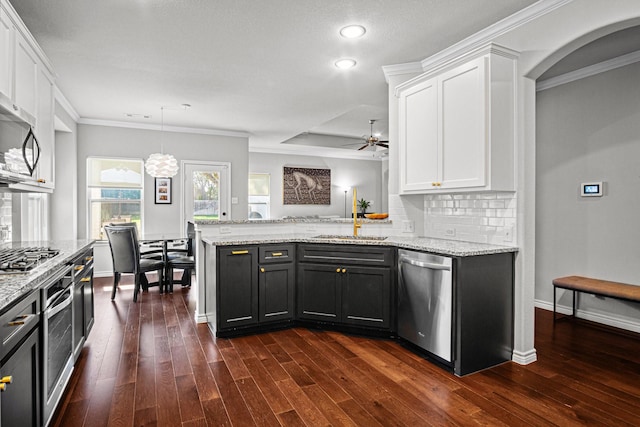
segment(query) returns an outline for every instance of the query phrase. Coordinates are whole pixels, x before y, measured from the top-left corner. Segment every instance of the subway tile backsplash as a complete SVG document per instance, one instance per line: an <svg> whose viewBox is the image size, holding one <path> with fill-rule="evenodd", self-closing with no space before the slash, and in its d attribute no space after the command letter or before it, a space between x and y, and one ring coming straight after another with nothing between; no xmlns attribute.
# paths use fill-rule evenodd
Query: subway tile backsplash
<svg viewBox="0 0 640 427"><path fill-rule="evenodd" d="M515 193L507 192L492 192L488 193L442 194L424 195L424 233L426 237L440 238L503 245L515 245L516 215L517 198Z"/></svg>

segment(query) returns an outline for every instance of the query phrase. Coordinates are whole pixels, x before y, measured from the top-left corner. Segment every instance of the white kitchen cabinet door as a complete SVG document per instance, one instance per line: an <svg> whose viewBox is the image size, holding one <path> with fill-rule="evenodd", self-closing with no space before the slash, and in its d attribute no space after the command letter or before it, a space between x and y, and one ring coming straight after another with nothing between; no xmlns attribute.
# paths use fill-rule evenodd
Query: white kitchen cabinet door
<svg viewBox="0 0 640 427"><path fill-rule="evenodd" d="M38 62L36 54L25 38L17 31L15 33L15 50L14 99L16 104L32 116L36 116L37 101L36 90L36 85Z"/></svg>
<svg viewBox="0 0 640 427"><path fill-rule="evenodd" d="M495 191L515 191L514 164L515 118L515 81L516 53L491 44L474 58L461 62L438 74L426 73L397 87L396 94L399 99L399 170L401 194L422 194L444 192Z"/></svg>
<svg viewBox="0 0 640 427"><path fill-rule="evenodd" d="M12 37L13 25L6 12L3 7L0 10L0 92L10 99L12 98L12 74L13 60L12 56L13 50Z"/></svg>
<svg viewBox="0 0 640 427"><path fill-rule="evenodd" d="M399 116L402 122L399 127L399 136L400 172L401 188L405 191L417 191L432 187L433 183L438 181L439 177L441 144L438 138L438 93L437 80L433 79L420 83L402 93L400 97Z"/></svg>
<svg viewBox="0 0 640 427"><path fill-rule="evenodd" d="M441 169L438 180L438 188L444 189L466 187L477 187L485 185L485 150L487 142L486 129L487 106L486 105L485 58L481 57L462 66L441 75L438 80L440 103L439 131L442 148L442 154Z"/></svg>
<svg viewBox="0 0 640 427"><path fill-rule="evenodd" d="M53 187L54 173L54 154L55 150L54 143L55 138L54 121L54 84L52 76L48 73L44 67L39 67L37 71L37 90L38 102L36 121L37 122L35 133L38 139L40 150L40 159L38 164L37 171L34 175L45 186Z"/></svg>

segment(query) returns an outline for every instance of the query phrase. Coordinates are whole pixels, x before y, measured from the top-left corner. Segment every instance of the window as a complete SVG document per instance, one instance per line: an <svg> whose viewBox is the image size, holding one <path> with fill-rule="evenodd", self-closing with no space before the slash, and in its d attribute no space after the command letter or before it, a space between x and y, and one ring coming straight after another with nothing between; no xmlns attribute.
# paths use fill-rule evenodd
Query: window
<svg viewBox="0 0 640 427"><path fill-rule="evenodd" d="M268 219L270 214L270 174L255 174L249 174L248 206L249 210L248 215L249 219Z"/></svg>
<svg viewBox="0 0 640 427"><path fill-rule="evenodd" d="M87 191L89 204L88 215L89 239L106 239L103 228L105 224L114 223L135 223L140 234L142 227L143 163L142 159L97 158L91 156L87 161Z"/></svg>

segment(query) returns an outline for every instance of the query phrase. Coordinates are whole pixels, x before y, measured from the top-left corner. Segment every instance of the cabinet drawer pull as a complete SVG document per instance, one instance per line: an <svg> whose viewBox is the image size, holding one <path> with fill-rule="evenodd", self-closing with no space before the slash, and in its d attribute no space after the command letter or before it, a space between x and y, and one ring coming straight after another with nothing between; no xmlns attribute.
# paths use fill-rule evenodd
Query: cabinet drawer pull
<svg viewBox="0 0 640 427"><path fill-rule="evenodd" d="M261 269L260 267L260 272L264 273L265 271L266 270L262 267Z"/></svg>
<svg viewBox="0 0 640 427"><path fill-rule="evenodd" d="M89 257L85 257L85 261L88 262L92 261L93 260L93 256L87 256Z"/></svg>
<svg viewBox="0 0 640 427"><path fill-rule="evenodd" d="M14 320L7 323L8 326L18 326L23 325L25 324L27 320L31 315L20 315L15 318L20 320ZM1 379L0 382L2 382Z"/></svg>
<svg viewBox="0 0 640 427"><path fill-rule="evenodd" d="M79 281L82 282L89 282L91 281L91 277L84 277Z"/></svg>
<svg viewBox="0 0 640 427"><path fill-rule="evenodd" d="M340 271L343 273L346 273L347 270L344 268Z"/></svg>
<svg viewBox="0 0 640 427"><path fill-rule="evenodd" d="M12 376L4 376L0 379L0 383L5 384L11 384L12 382Z"/></svg>
<svg viewBox="0 0 640 427"><path fill-rule="evenodd" d="M337 268L336 271L336 273L340 273L340 268Z"/></svg>
<svg viewBox="0 0 640 427"><path fill-rule="evenodd" d="M283 255L283 253L281 252L274 252L270 255L273 257L279 257Z"/></svg>
<svg viewBox="0 0 640 427"><path fill-rule="evenodd" d="M83 265L77 265L79 266L75 266L74 269L77 272L83 270L85 266Z"/></svg>
<svg viewBox="0 0 640 427"><path fill-rule="evenodd" d="M240 250L238 251L232 251L232 255L242 255L247 254L250 252L247 250Z"/></svg>

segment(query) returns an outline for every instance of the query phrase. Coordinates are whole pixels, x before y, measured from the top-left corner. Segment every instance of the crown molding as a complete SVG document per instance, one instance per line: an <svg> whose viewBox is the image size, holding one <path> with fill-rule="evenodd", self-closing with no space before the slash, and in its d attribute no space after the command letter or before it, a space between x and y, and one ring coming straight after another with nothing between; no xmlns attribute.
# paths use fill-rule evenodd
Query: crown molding
<svg viewBox="0 0 640 427"><path fill-rule="evenodd" d="M640 50L595 64L573 71L557 76L537 82L536 85L536 90L538 92L592 76L626 66L640 61Z"/></svg>
<svg viewBox="0 0 640 427"><path fill-rule="evenodd" d="M498 37L553 11L560 7L573 1L574 0L541 0L495 23L451 46L421 61L419 72L442 66L442 64L449 63L470 52L478 49L490 43ZM391 65L382 67L385 72L385 78L388 83L388 77L394 74L387 75L387 70L396 72L397 75L403 64L397 66Z"/></svg>
<svg viewBox="0 0 640 427"><path fill-rule="evenodd" d="M78 124L94 125L98 126L115 127L149 130L183 133L210 135L249 138L250 134L247 132L196 128L161 125L107 120L86 118L79 118Z"/></svg>
<svg viewBox="0 0 640 427"><path fill-rule="evenodd" d="M420 73L424 71L420 62L413 62L409 63L405 63L401 64L389 65L382 66L386 82L389 83L389 78L393 76L400 75L415 73Z"/></svg>
<svg viewBox="0 0 640 427"><path fill-rule="evenodd" d="M54 95L55 101L57 101L65 111L66 113L70 115L72 119L76 122L80 121L80 116L72 105L60 90L56 84L54 87Z"/></svg>

